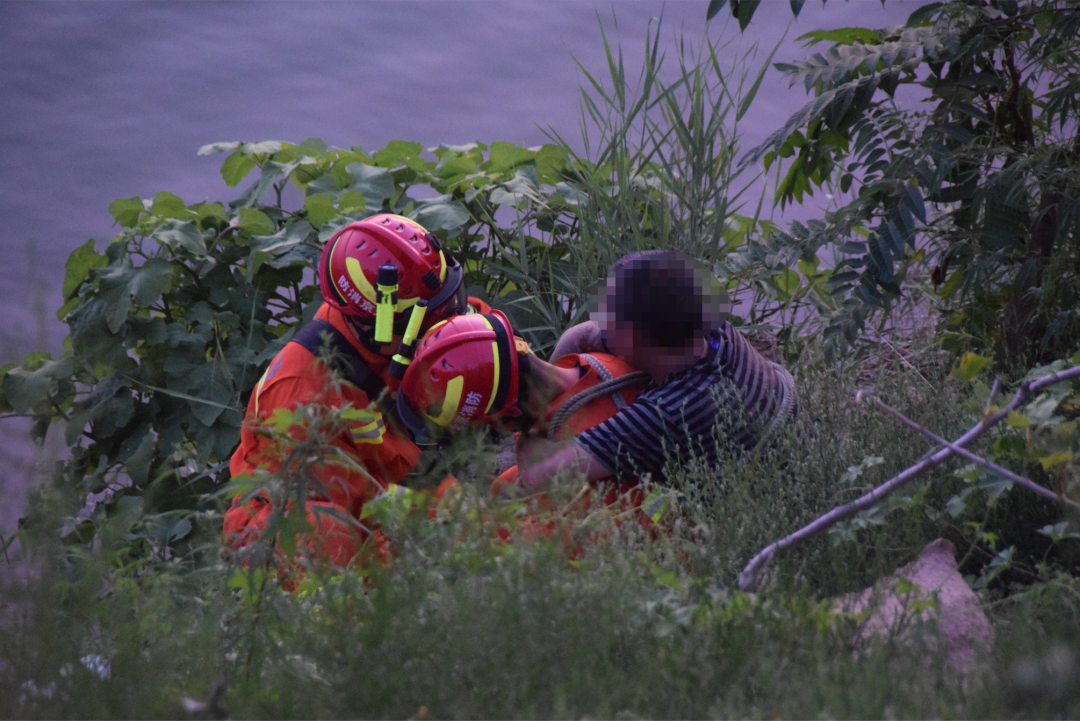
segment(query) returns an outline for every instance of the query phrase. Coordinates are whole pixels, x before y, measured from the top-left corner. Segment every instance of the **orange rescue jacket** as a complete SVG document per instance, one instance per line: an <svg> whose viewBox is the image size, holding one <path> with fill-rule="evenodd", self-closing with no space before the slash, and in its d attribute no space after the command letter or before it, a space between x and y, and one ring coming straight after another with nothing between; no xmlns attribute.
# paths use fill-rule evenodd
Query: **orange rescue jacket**
<svg viewBox="0 0 1080 721"><path fill-rule="evenodd" d="M345 431L330 442L367 471L367 475L328 458L315 473L328 492L328 497L312 495L309 506L334 508L359 519L364 504L392 483L399 483L415 466L421 452L402 425L396 422L389 392L382 403L375 403L380 388L397 385L388 375L389 358L376 354L355 340L341 313L324 302L314 318L330 325L344 336L372 377L366 391L351 382L333 383L328 370L312 351L299 342L289 342L274 358L251 394L239 444L229 463L232 477L259 470L277 473L290 450L263 430L276 409L294 410L299 405L317 404L329 407L351 406L357 413ZM301 539L308 552L343 566L358 550L361 539L352 528L345 529L324 514L316 517L309 511L308 520L315 529L315 539ZM223 529L228 547L240 548L259 536L271 511L269 499L259 495L242 504L235 502L226 514ZM490 312L490 306L476 298L469 298L470 305L478 312ZM288 434L299 441L304 438L305 428L293 426Z"/></svg>

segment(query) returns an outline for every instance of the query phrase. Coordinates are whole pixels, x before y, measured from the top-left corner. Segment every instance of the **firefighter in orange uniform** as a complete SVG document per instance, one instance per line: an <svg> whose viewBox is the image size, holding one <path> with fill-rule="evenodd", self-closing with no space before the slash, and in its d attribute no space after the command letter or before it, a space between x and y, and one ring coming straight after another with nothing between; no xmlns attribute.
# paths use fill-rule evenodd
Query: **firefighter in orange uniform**
<svg viewBox="0 0 1080 721"><path fill-rule="evenodd" d="M622 407L633 402L650 380L619 357L605 353L565 354L550 364L536 357L521 339L515 337L510 323L500 311L450 319L432 328L421 342L403 378L397 400L400 418L415 432L454 433L471 424L492 424L502 429L540 435L557 440L567 439L611 417ZM646 495L635 478L618 483L593 484L597 488L603 486L603 502L619 511L631 511L638 523L651 530L653 521L639 509ZM531 522L535 535L550 535L555 525L544 498L538 499ZM498 495L517 481L517 466L513 466L492 483L492 494ZM591 499L583 496L573 516L579 515L590 507Z"/></svg>
<svg viewBox="0 0 1080 721"><path fill-rule="evenodd" d="M392 396L407 359L395 355L402 345L415 344L418 335L430 325L462 313L491 310L484 302L465 296L462 267L443 252L436 237L411 219L385 214L370 217L341 229L325 245L317 272L324 302L315 315L274 358L251 395L238 449L229 463L232 476L279 471L289 449L266 433L266 423L275 410L311 404L328 407L352 406L348 429L331 440L333 445L364 470L328 457L315 467L321 494L313 490L306 501L312 534L299 540L304 553L345 567L357 555L366 534L333 518L334 512L358 519L365 503L413 470L420 452L396 417ZM259 537L275 509L264 491L242 503L238 497L227 513L223 526L227 545L240 550ZM306 430L293 426L288 433L293 439L303 440ZM336 383L323 363L334 362L339 379Z"/></svg>

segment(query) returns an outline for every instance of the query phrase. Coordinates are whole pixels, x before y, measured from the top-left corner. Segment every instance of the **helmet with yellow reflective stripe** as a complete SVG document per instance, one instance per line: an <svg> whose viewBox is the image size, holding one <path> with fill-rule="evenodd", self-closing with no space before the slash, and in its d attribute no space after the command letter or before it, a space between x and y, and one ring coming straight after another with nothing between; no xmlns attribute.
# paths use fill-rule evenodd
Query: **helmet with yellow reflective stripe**
<svg viewBox="0 0 1080 721"><path fill-rule="evenodd" d="M461 265L445 255L436 237L415 221L398 215L379 214L351 224L334 234L324 246L319 266L319 283L324 300L354 321L373 328L375 342L389 343L393 335L403 335L413 306L421 299L428 302L426 317L429 323L466 311L466 302Z"/></svg>
<svg viewBox="0 0 1080 721"><path fill-rule="evenodd" d="M455 432L468 425L486 423L518 415L519 371L518 346L508 319L499 310L490 313L457 316L433 326L420 343L415 356L405 373L398 392L398 406L401 419L416 433L425 435L432 429Z"/></svg>

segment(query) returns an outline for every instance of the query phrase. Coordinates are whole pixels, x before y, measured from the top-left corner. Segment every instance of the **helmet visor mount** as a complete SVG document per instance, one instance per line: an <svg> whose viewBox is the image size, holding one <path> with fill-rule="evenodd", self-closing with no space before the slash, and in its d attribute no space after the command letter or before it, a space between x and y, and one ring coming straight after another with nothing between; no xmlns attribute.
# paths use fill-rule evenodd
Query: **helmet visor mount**
<svg viewBox="0 0 1080 721"><path fill-rule="evenodd" d="M463 314L468 311L468 301L463 279L463 270L460 264L447 257L447 272L445 281L439 290L428 302L428 309L427 313L428 325L454 316Z"/></svg>
<svg viewBox="0 0 1080 721"><path fill-rule="evenodd" d="M424 325L425 329L438 322L467 312L469 306L463 280L463 270L459 264L448 259L446 280L438 292L428 301ZM344 318L365 345L371 345L377 325L377 318L366 318L343 313ZM412 315L411 308L394 319L391 325L393 336L400 337L404 336Z"/></svg>

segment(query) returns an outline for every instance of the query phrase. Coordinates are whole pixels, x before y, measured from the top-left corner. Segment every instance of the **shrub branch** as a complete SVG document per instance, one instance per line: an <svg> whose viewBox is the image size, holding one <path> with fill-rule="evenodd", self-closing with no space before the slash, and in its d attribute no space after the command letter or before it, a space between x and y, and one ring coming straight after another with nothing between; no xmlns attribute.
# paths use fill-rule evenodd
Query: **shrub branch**
<svg viewBox="0 0 1080 721"><path fill-rule="evenodd" d="M905 425L969 460L979 464L1029 489L1037 494L1070 506L1080 511L1079 504L1042 486L1027 478L1019 475L993 462L939 437L927 428L921 426L886 404L877 397L870 395L861 396L899 420Z"/></svg>
<svg viewBox="0 0 1080 721"><path fill-rule="evenodd" d="M876 504L893 492L917 477L925 471L942 463L1008 416L1010 412L1046 387L1080 377L1080 367L1074 367L1045 377L1035 381L1022 383L1009 403L990 416L986 417L959 438L915 464L851 503L840 506L819 517L804 527L764 548L753 557L740 574L738 581L740 589L753 591L758 586L760 570L777 552L800 544L824 532L836 524ZM1054 495L1056 500L1065 500Z"/></svg>

